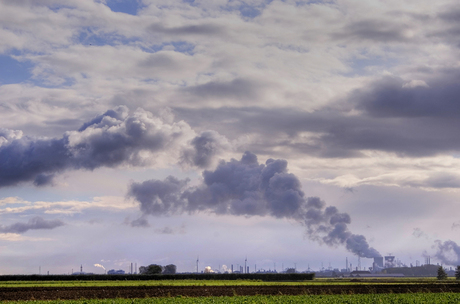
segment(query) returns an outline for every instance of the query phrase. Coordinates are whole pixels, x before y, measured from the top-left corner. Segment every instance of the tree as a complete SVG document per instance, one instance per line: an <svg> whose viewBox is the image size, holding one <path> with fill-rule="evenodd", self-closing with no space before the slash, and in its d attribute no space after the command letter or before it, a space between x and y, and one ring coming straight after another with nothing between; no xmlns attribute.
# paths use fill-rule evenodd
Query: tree
<svg viewBox="0 0 460 304"><path fill-rule="evenodd" d="M159 265L155 264L152 264L148 266L141 266L139 269L139 273L142 274L146 275L161 274L163 270L163 267Z"/></svg>
<svg viewBox="0 0 460 304"><path fill-rule="evenodd" d="M456 273L455 271L455 276L456 280L460 280L460 265L458 267L457 265Z"/></svg>
<svg viewBox="0 0 460 304"><path fill-rule="evenodd" d="M172 264L171 264L164 266L163 274L176 274L176 269L177 269L176 265Z"/></svg>
<svg viewBox="0 0 460 304"><path fill-rule="evenodd" d="M443 280L447 279L447 274L443 268L442 266L439 266L437 273L437 279L439 280Z"/></svg>

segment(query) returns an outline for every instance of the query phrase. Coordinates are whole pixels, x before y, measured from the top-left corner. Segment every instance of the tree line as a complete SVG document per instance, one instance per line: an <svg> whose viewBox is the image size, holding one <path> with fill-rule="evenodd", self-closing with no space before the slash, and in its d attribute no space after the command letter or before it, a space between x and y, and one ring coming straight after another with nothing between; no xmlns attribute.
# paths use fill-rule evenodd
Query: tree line
<svg viewBox="0 0 460 304"><path fill-rule="evenodd" d="M176 274L177 267L173 264L168 264L170 265L163 266L156 264L151 264L147 266L141 266L139 269L139 274L144 275L148 275L163 274L168 275L172 274Z"/></svg>
<svg viewBox="0 0 460 304"><path fill-rule="evenodd" d="M441 266L438 267L437 278L439 280L443 280L447 279L447 274L443 267ZM456 267L455 276L456 280L460 280L460 265Z"/></svg>

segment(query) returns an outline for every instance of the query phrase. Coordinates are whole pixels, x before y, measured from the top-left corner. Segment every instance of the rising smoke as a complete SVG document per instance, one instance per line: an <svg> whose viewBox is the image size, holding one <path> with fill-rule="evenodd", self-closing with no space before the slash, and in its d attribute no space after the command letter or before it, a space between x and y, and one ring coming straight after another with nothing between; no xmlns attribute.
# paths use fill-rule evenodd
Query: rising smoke
<svg viewBox="0 0 460 304"><path fill-rule="evenodd" d="M213 163L213 159L228 146L227 140L216 132L206 131L197 135L185 121L174 122L173 117L169 114L160 113L156 116L140 108L130 115L126 106L120 106L101 115L86 123L77 131L66 132L61 138L38 138L23 136L22 131L0 129L0 187L12 186L22 182L32 182L36 186L43 186L52 185L56 174L66 170L86 169L91 170L101 167L115 167L123 165L134 166L154 165L152 161L157 160L162 162L169 161L174 163L181 162L189 165L205 168Z"/></svg>
<svg viewBox="0 0 460 304"><path fill-rule="evenodd" d="M435 256L442 264L447 265L455 266L460 265L460 247L456 242L452 241L451 240L442 242L443 241L437 240L436 239L434 247L436 249L436 253Z"/></svg>
<svg viewBox="0 0 460 304"><path fill-rule="evenodd" d="M163 180L151 180L140 183L131 184L128 196L135 198L140 204L140 208L144 215L153 215L157 216L184 213L207 212L239 216L271 216L277 218L295 219L306 227L307 234L310 239L332 246L345 245L350 252L361 257L371 258L381 256L376 250L370 247L364 236L353 234L347 229L352 220L348 214L342 213L334 206L327 207L325 203L317 197L306 197L296 176L288 172L286 160L278 159L268 159L265 164L259 164L255 154L246 151L240 160L233 159L229 162L221 161L214 171L203 171L204 183L197 187L188 187L188 180L180 180L171 176Z"/></svg>

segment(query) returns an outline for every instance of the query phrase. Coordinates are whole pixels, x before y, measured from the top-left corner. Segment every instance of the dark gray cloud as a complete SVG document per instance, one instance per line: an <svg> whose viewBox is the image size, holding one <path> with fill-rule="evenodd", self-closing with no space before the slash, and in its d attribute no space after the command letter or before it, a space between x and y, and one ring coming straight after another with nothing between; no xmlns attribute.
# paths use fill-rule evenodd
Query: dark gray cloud
<svg viewBox="0 0 460 304"><path fill-rule="evenodd" d="M193 86L187 87L181 90L186 93L201 99L220 98L230 98L239 100L244 99L257 99L259 91L263 84L247 79L237 78L231 81L225 82L212 81L204 84Z"/></svg>
<svg viewBox="0 0 460 304"><path fill-rule="evenodd" d="M146 160L142 153L155 153L171 149L184 150L183 144L195 134L185 122L168 123L146 111L139 109L130 116L126 107L120 106L114 110L110 110L86 123L77 131L66 132L61 139L35 138L22 136L22 132L2 129L0 131L0 187L16 185L21 182L31 181L37 186L43 186L52 184L54 175L68 169L86 169L91 170L101 167L114 167L124 164L136 166L144 165ZM205 154L205 150L201 149L196 154L197 159L203 162L210 161L214 154L209 153L207 160Z"/></svg>
<svg viewBox="0 0 460 304"><path fill-rule="evenodd" d="M425 233L419 228L414 228L412 235L417 238L423 238L421 237L428 238L428 235Z"/></svg>
<svg viewBox="0 0 460 304"><path fill-rule="evenodd" d="M69 160L69 152L66 147L67 139L50 139L52 140L42 139L21 138L19 139L13 139L3 144L0 148L0 187L14 185L24 181L34 181L35 185L39 186L43 186L47 183L52 183L51 175L55 172L59 172L68 166Z"/></svg>
<svg viewBox="0 0 460 304"><path fill-rule="evenodd" d="M104 118L109 117L120 121L124 119L128 116L128 108L125 106L118 106L117 108L106 111L105 113L97 116L90 121L83 124L77 131L81 132L87 129L88 127L100 124L104 119Z"/></svg>
<svg viewBox="0 0 460 304"><path fill-rule="evenodd" d="M165 234L169 235L180 234L184 234L186 233L185 226L181 225L183 226L173 228L168 226L161 228L154 229L154 232L157 234Z"/></svg>
<svg viewBox="0 0 460 304"><path fill-rule="evenodd" d="M433 246L436 250L435 258L439 260L444 265L448 265L455 266L460 265L460 247L456 242L452 241L451 240L442 242L443 241L438 240L436 242L435 240L435 245Z"/></svg>
<svg viewBox="0 0 460 304"><path fill-rule="evenodd" d="M427 37L433 41L450 45L453 45L460 48L460 11L457 5L452 6L447 6L446 9L436 15L437 21L441 21L441 26L428 32Z"/></svg>
<svg viewBox="0 0 460 304"><path fill-rule="evenodd" d="M458 222L454 222L452 225L451 229L453 230L460 229L460 221Z"/></svg>
<svg viewBox="0 0 460 304"><path fill-rule="evenodd" d="M139 63L139 67L147 69L158 68L160 68L169 69L178 67L178 65L174 59L170 56L166 54L160 54L156 53L155 54L151 54L148 58L144 60Z"/></svg>
<svg viewBox="0 0 460 304"><path fill-rule="evenodd" d="M187 36L191 35L216 36L220 36L225 34L225 29L217 24L206 24L188 25L176 27L164 27L164 25L160 23L154 23L148 27L148 30L153 33L165 34L169 36L174 35L181 35Z"/></svg>
<svg viewBox="0 0 460 304"><path fill-rule="evenodd" d="M393 42L401 42L410 40L404 35L404 31L409 27L403 24L398 24L394 22L388 22L380 20L369 20L371 19L349 23L339 32L332 34L332 38L335 40L355 40L360 41L367 40L369 41L386 43Z"/></svg>
<svg viewBox="0 0 460 304"><path fill-rule="evenodd" d="M47 229L53 229L65 225L65 223L59 220L46 220L38 216L31 219L26 223L17 223L7 226L0 225L0 233L14 233L18 234L27 232L28 230Z"/></svg>
<svg viewBox="0 0 460 304"><path fill-rule="evenodd" d="M273 148L283 146L285 152L288 147L294 153L328 158L333 157L362 157L361 150L377 150L397 153L401 155L420 156L425 156L452 152L460 149L460 134L456 131L460 126L460 121L453 119L444 119L440 117L422 117L411 119L400 117L373 117L365 113L351 116L336 110L321 110L311 113L304 112L298 109L224 108L220 109L200 109L201 113L195 118L191 117L197 112L191 109L178 109L178 115L184 118L190 118L189 122L193 125L207 128L212 122L218 132L231 139L241 134L255 134L258 140L245 146L258 153L269 154L275 153ZM308 132L317 135L303 143L302 132ZM199 117L204 119L198 122Z"/></svg>
<svg viewBox="0 0 460 304"><path fill-rule="evenodd" d="M333 206L326 207L325 203L316 197L306 197L296 176L288 172L287 161L280 159L268 159L265 164L259 164L256 155L246 151L240 160L221 161L215 171L203 171L203 184L196 187L187 187L188 180L179 180L171 176L162 181L154 180L131 184L128 196L135 198L140 204L140 208L144 215L167 215L183 213L207 212L239 216L271 216L277 218L287 218L296 220L306 227L308 236L312 239L331 246L344 245L351 252L362 257L369 257L379 256L378 252L369 246L364 236L352 234L346 226L352 222L348 214L339 212L337 208Z"/></svg>
<svg viewBox="0 0 460 304"><path fill-rule="evenodd" d="M198 136L193 139L190 144L191 148L189 149L185 149L182 154L182 163L183 163L199 167L200 168L207 168L212 165L213 162L220 153L229 149L230 145L226 138L214 131L204 131Z"/></svg>
<svg viewBox="0 0 460 304"><path fill-rule="evenodd" d="M433 174L433 175L426 179L423 185L429 187L441 189L444 188L460 188L460 177L457 175L446 173L436 173L438 174Z"/></svg>
<svg viewBox="0 0 460 304"><path fill-rule="evenodd" d="M146 228L150 227L150 225L148 221L145 216L143 216L138 219L134 220L128 223L133 227L137 227Z"/></svg>
<svg viewBox="0 0 460 304"><path fill-rule="evenodd" d="M460 92L460 88L457 84L460 77L460 70L439 70L439 75L426 83L422 81L406 81L396 77L385 77L375 81L366 87L353 91L339 103L313 112L307 112L294 108L271 109L255 107L235 108L227 108L175 109L178 116L188 121L195 128L212 128L230 139L236 138L242 134L253 134L256 139L243 147L260 154L273 154L274 148L282 146L284 152L289 151L294 154L306 154L321 157L361 157L362 150L375 150L395 153L401 156L430 156L440 154L451 154L460 149L460 119L460 105L457 101ZM314 135L307 140L303 139L305 132Z"/></svg>
<svg viewBox="0 0 460 304"><path fill-rule="evenodd" d="M452 117L457 117L460 113L460 106L458 102L458 97L460 90L456 81L453 82L443 79L441 84L436 81L429 83L429 86L420 85L411 87L410 84L399 78L391 77L386 77L375 82L365 89L356 90L349 98L357 103L357 109L365 111L373 117L393 117L397 118L402 117L408 118L433 117L441 117L445 118Z"/></svg>
<svg viewBox="0 0 460 304"><path fill-rule="evenodd" d="M128 195L136 198L141 204L141 211L146 214L159 215L166 215L183 212L180 192L187 184L189 180L180 180L174 177L170 176L163 181L155 180L144 181L143 183L132 183Z"/></svg>
<svg viewBox="0 0 460 304"><path fill-rule="evenodd" d="M35 178L33 184L38 187L43 186L51 185L53 184L54 174L38 174Z"/></svg>

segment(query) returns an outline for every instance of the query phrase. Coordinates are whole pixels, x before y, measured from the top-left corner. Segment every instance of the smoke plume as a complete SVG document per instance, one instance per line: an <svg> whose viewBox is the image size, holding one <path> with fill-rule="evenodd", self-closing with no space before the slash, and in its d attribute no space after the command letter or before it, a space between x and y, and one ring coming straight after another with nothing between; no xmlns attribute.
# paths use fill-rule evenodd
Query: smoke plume
<svg viewBox="0 0 460 304"><path fill-rule="evenodd" d="M460 265L460 246L455 242L450 240L442 242L443 241L437 240L436 239L434 247L437 250L435 256L442 264L446 265L455 266Z"/></svg>
<svg viewBox="0 0 460 304"><path fill-rule="evenodd" d="M195 166L201 168L209 168L213 163L213 162L220 153L231 148L227 138L214 131L206 131L197 136L193 139L190 144L191 148L184 150L182 154L182 163Z"/></svg>
<svg viewBox="0 0 460 304"><path fill-rule="evenodd" d="M278 159L268 159L265 164L259 164L255 154L246 151L240 160L233 159L229 162L221 161L215 170L203 172L203 184L197 187L188 187L188 180L180 180L171 176L163 180L152 180L131 184L128 196L135 198L140 204L140 208L144 215L153 215L157 216L184 213L207 212L239 216L268 216L279 218L295 219L306 227L307 234L310 239L332 246L344 245L351 252L361 257L371 258L381 256L376 250L370 247L365 237L351 233L348 228L352 218L346 213L341 213L335 206L328 206L317 197L306 197L296 176L288 172L286 160Z"/></svg>
<svg viewBox="0 0 460 304"><path fill-rule="evenodd" d="M63 221L57 220L46 220L38 216L31 219L26 223L17 223L7 226L0 225L0 233L14 233L18 234L26 232L29 230L46 229L53 229L65 225Z"/></svg>
<svg viewBox="0 0 460 304"><path fill-rule="evenodd" d="M162 162L169 161L176 163L181 160L189 165L201 167L208 167L228 143L224 137L215 132L207 131L198 136L185 121L174 122L169 113L157 116L140 108L130 115L126 106L120 106L115 109L110 110L86 123L77 131L70 131L65 133L62 138L36 138L23 136L22 132L4 129L0 129L0 187L12 186L22 182L33 182L35 186L41 186L52 185L56 174L66 170L86 169L91 170L101 167L116 167L122 165L135 166L152 165L155 161Z"/></svg>
<svg viewBox="0 0 460 304"><path fill-rule="evenodd" d="M94 264L95 267L98 267L104 269L102 270L106 270L104 266L100 264Z"/></svg>

